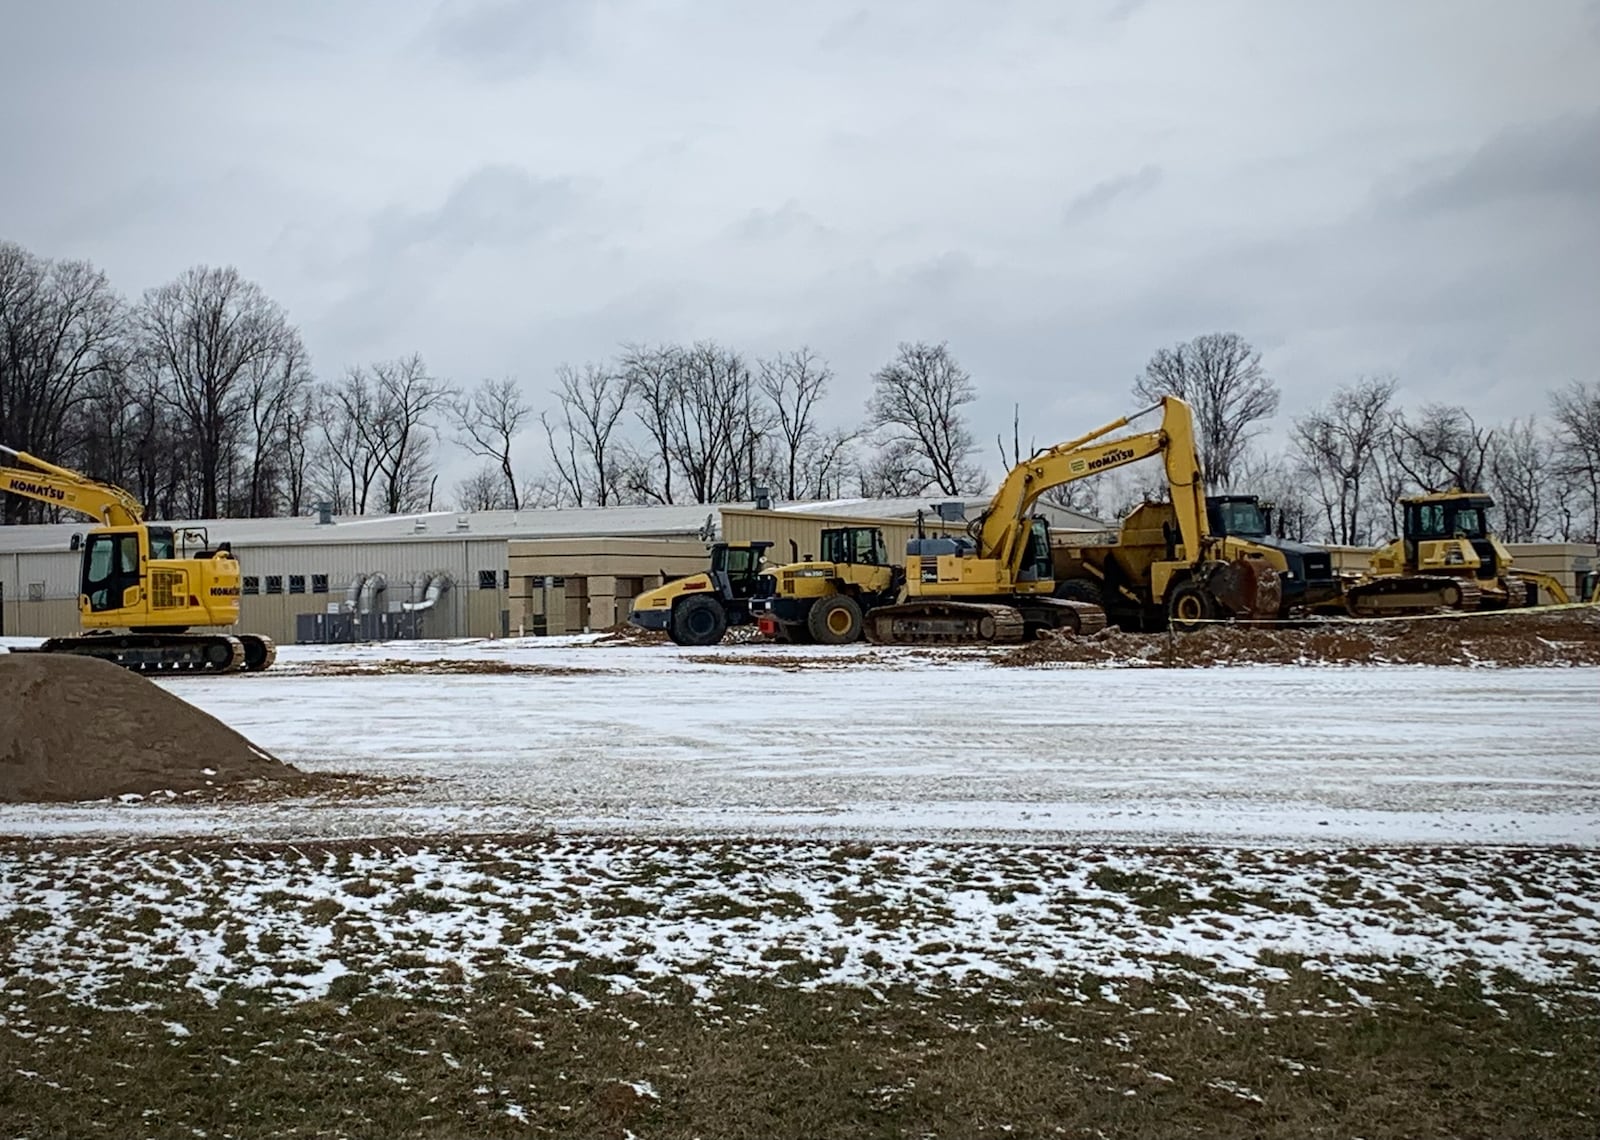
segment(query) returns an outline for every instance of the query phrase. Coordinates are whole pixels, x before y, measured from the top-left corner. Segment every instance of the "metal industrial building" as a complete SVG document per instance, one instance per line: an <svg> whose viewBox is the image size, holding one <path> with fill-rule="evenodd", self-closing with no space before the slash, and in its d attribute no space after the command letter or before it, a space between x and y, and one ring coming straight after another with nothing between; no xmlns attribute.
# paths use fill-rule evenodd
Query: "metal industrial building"
<svg viewBox="0 0 1600 1140"><path fill-rule="evenodd" d="M227 543L239 559L244 577L240 627L286 642L398 636L454 637L578 631L609 626L626 617L631 598L669 576L704 568L707 542L718 538L773 541L773 558L814 552L823 526L877 521L893 549L913 532L918 512L933 513L931 499L790 503L758 510L756 504L644 506L460 513L442 512L400 516L213 520L173 525L206 528L211 543ZM83 522L0 528L0 634L38 637L77 630L78 556L75 542L90 526ZM1069 510L1045 508L1054 527L1097 530L1101 522Z"/></svg>

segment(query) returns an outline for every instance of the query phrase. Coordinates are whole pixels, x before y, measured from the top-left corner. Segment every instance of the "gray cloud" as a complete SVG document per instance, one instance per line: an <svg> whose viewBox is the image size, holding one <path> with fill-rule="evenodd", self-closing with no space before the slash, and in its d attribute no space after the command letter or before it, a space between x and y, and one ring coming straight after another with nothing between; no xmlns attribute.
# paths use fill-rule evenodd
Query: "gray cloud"
<svg viewBox="0 0 1600 1140"><path fill-rule="evenodd" d="M198 262L236 264L300 321L320 372L416 349L439 374L464 380L515 373L542 395L558 362L605 358L622 342L717 337L758 354L809 342L839 375L829 414L859 416L867 378L901 339L946 339L980 384L974 427L989 440L1020 401L1042 443L1126 412L1131 381L1155 347L1221 328L1256 341L1285 390L1283 421L1362 372L1397 372L1407 398L1463 400L1486 421L1525 414L1551 386L1595 374L1600 353L1599 88L1593 67L1593 3L1549 0L1537 12L1440 0L1308 6L1225 0L1210 5L1009 3L747 5L731 0L679 4L285 0L270 6L77 1L19 6L9 19L0 101L28 111L0 120L0 235L51 256L89 257L132 295Z"/></svg>
<svg viewBox="0 0 1600 1140"><path fill-rule="evenodd" d="M1070 226L1093 218L1120 200L1135 198L1156 188L1161 182L1161 169L1150 163L1133 172L1100 181L1070 201L1063 212L1063 221Z"/></svg>

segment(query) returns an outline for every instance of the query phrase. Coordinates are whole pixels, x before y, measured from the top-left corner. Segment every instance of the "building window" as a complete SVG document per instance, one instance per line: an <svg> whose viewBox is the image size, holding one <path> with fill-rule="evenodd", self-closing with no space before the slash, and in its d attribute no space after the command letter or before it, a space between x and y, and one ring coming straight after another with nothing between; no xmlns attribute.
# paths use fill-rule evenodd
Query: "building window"
<svg viewBox="0 0 1600 1140"><path fill-rule="evenodd" d="M495 570L480 570L478 573L479 588L491 590L497 588L499 576Z"/></svg>
<svg viewBox="0 0 1600 1140"><path fill-rule="evenodd" d="M260 591L260 585L258 576L244 576L242 580L242 593L246 595L257 595Z"/></svg>
<svg viewBox="0 0 1600 1140"><path fill-rule="evenodd" d="M306 579L304 575L291 575L289 578L289 587L288 592L291 594L304 594L306 591Z"/></svg>
<svg viewBox="0 0 1600 1140"><path fill-rule="evenodd" d="M329 580L327 574L313 574L311 577L311 589L313 594L325 594L329 592Z"/></svg>
<svg viewBox="0 0 1600 1140"><path fill-rule="evenodd" d="M271 575L266 577L265 582L265 593L269 595L283 594L283 581L282 576Z"/></svg>
<svg viewBox="0 0 1600 1140"><path fill-rule="evenodd" d="M510 576L509 569L506 569L501 572L501 589L510 590Z"/></svg>

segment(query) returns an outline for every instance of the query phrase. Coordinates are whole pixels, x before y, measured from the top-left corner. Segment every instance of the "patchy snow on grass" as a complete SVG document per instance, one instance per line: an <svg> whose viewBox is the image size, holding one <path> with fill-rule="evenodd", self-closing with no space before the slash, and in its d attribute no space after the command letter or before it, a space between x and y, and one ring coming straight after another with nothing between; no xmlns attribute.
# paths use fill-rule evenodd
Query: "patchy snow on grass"
<svg viewBox="0 0 1600 1140"><path fill-rule="evenodd" d="M81 1001L123 1006L180 984L213 1000L233 986L291 1001L347 995L372 986L437 994L499 970L547 979L553 996L587 1000L557 979L572 970L604 981L613 991L712 998L729 978L775 979L794 986L981 983L1037 975L1071 979L1084 994L1116 998L1130 982L1192 983L1221 1003L1253 1005L1293 971L1310 971L1352 990L1397 974L1476 977L1487 987L1589 984L1600 949L1600 858L1588 852L1469 849L1451 852L1186 852L1056 848L746 842L692 844L560 839L526 844L488 841L406 850L379 844L319 851L10 849L0 853L0 922L11 934L0 956L5 986L43 982Z"/></svg>

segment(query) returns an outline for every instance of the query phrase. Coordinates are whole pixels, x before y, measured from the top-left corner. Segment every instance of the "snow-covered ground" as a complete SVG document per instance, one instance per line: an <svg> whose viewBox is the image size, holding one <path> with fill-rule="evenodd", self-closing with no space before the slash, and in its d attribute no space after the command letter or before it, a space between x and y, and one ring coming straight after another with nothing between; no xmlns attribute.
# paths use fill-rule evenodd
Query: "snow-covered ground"
<svg viewBox="0 0 1600 1140"><path fill-rule="evenodd" d="M982 652L930 654L882 649L750 646L697 651L551 639L283 648L276 669L260 676L175 678L161 683L283 758L308 770L425 778L417 788L361 801L331 798L243 804L16 805L0 808L0 834L207 834L273 838L542 829L695 835L740 834L1253 844L1470 843L1600 846L1600 670L1261 667L1204 669L996 668ZM507 674L383 672L395 659L489 661L528 671Z"/></svg>

